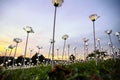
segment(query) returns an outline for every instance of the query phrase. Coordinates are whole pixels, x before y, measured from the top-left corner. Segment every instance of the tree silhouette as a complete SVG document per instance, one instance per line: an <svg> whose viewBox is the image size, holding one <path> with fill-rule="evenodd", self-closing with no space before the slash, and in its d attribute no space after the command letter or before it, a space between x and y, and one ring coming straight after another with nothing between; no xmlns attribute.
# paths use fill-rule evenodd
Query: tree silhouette
<svg viewBox="0 0 120 80"><path fill-rule="evenodd" d="M33 55L31 59L33 64L36 65L37 63L36 59L39 57L37 55L39 54L37 53L34 55Z"/></svg>
<svg viewBox="0 0 120 80"><path fill-rule="evenodd" d="M45 57L42 55L39 56L39 61L42 62L43 62L44 59L45 61Z"/></svg>
<svg viewBox="0 0 120 80"><path fill-rule="evenodd" d="M40 63L43 62L44 59L45 61L45 57L42 55L38 56L38 53L37 53L34 55L33 56L31 59L33 64L36 65L37 64L37 60L35 59L40 59L38 60Z"/></svg>
<svg viewBox="0 0 120 80"><path fill-rule="evenodd" d="M16 61L17 64L21 63L23 66L23 55L20 56L19 55Z"/></svg>
<svg viewBox="0 0 120 80"><path fill-rule="evenodd" d="M88 54L87 59L93 59L97 58L98 60L102 60L107 56L109 55L105 54L108 52L104 51L101 51L97 50L95 51L90 54Z"/></svg>

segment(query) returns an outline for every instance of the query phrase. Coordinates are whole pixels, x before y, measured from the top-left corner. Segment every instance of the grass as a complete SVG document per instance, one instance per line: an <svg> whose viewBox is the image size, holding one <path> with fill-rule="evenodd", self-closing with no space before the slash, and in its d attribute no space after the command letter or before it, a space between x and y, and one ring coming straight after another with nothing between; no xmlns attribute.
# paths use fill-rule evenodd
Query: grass
<svg viewBox="0 0 120 80"><path fill-rule="evenodd" d="M0 78L1 78L0 80L62 80L60 79L65 80L119 80L120 78L120 61L119 59L117 60L111 60L99 61L97 66L96 67L95 61L90 61L78 63L76 63L68 65L56 65L53 70L51 70L51 66L44 66L42 65L38 67L35 67L22 70L24 69L20 69L12 70L1 71L0 74Z"/></svg>

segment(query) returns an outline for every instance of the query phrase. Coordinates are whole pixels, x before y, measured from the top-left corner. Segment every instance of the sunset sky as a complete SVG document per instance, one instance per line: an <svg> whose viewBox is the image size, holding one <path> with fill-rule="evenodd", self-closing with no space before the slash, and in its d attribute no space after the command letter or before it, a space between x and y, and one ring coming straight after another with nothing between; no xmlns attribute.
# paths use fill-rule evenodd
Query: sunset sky
<svg viewBox="0 0 120 80"><path fill-rule="evenodd" d="M105 34L105 30L110 29L113 31L111 35L113 43L115 47L120 47L120 46L117 39L114 35L115 32L120 32L120 8L120 0L64 0L64 2L61 7L57 8L56 28L55 39L55 52L56 54L56 49L60 48L59 52L60 56L62 54L63 44L62 36L65 34L69 34L69 38L67 40L66 44L70 44L70 54L74 53L73 47L77 47L77 52L79 55L83 55L83 38L85 38L85 37L89 39L89 48L90 52L94 50L93 43L93 32L92 23L89 17L92 14L96 14L100 16L100 18L95 22L96 34L96 38L101 38L101 45L105 51L109 48L108 44L109 40L109 39L107 34ZM36 47L38 45L43 47L43 49L41 49L41 54L47 56L49 51L50 43L50 39L52 39L53 20L54 12L54 7L52 3L52 0L0 0L0 52L1 52L3 56L5 52L5 47L7 47L11 44L16 44L13 41L14 38L20 38L24 41L21 43L19 43L17 52L17 56L18 56L24 53L25 44L26 36L26 32L22 29L27 26L31 26L33 29L35 33L31 33L29 37L29 39L27 51L27 56L29 56L30 50L30 49L34 49L33 53L31 54L33 55L38 51ZM13 49L12 55L14 54L14 50Z"/></svg>

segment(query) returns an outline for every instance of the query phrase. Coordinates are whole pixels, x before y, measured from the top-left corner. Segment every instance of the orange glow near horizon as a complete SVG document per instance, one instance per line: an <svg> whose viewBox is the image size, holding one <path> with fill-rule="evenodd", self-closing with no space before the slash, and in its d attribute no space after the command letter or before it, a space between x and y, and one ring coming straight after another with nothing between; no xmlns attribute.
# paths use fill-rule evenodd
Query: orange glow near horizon
<svg viewBox="0 0 120 80"><path fill-rule="evenodd" d="M16 43L11 40L10 41L7 41L8 39L7 38L4 38L3 40L0 40L0 43L1 45L0 45L0 51L2 54L0 54L0 56L4 56L5 55L5 48L7 48L10 44L12 42L12 44L14 44L15 45ZM18 44L18 47L17 47L17 52L15 57L18 57L18 56L24 55L24 46L25 46L25 42L24 41ZM29 40L29 43L28 43L27 53L26 53L26 57L30 57L30 49L29 49L29 46L32 46L32 44L30 44L31 42L35 42L33 40ZM47 52L47 49L44 49L44 48L39 52L42 53L43 56L46 58L48 58L48 52ZM62 60L62 55L61 54L62 54L61 51L59 52L59 58L57 57L57 53L56 52L54 58L55 60L59 60L59 59ZM31 57L36 54L35 53L37 52L37 47L36 50L33 50L33 52L31 53ZM11 56L14 56L15 48L12 50ZM79 56L79 58L77 57L77 59L83 59L83 56ZM7 51L7 55L6 56L9 56L10 50ZM68 56L66 56L66 58L63 59L68 60ZM50 55L50 59L51 59L51 55ZM33 47L34 47L34 46ZM51 54L51 53L50 53Z"/></svg>
<svg viewBox="0 0 120 80"><path fill-rule="evenodd" d="M9 39L3 39L5 40L1 40L0 43L1 44L0 47L0 52L2 53L1 56L2 56L6 55L4 54L5 52L5 48L8 48L9 44L10 46L10 41L6 41ZM19 53L15 55L18 56L20 55L21 52L22 54L22 50L19 46L17 49L17 53ZM13 49L12 52L11 56L13 56L14 54L14 50L16 49ZM10 50L7 51L7 57L9 54Z"/></svg>

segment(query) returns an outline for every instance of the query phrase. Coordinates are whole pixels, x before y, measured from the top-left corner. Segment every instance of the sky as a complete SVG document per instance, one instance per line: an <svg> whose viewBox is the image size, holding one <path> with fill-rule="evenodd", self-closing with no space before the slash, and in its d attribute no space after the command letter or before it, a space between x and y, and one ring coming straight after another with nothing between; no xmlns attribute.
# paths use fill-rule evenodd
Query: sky
<svg viewBox="0 0 120 80"><path fill-rule="evenodd" d="M89 53L93 51L94 48L93 43L93 32L92 21L88 17L92 14L96 14L101 17L99 18L95 21L95 25L96 37L101 39L101 45L105 51L109 49L108 43L109 39L107 34L105 34L105 30L112 30L112 34L111 35L113 43L114 46L118 48L120 45L117 39L114 35L115 32L120 32L120 27L119 29L120 21L120 17L119 19L120 13L120 8L119 10L120 4L119 6L120 2L119 0L64 0L64 2L61 7L57 8L56 24L55 41L55 56L56 54L56 49L59 49L59 55L61 55L63 50L63 45L64 41L61 37L66 34L70 36L69 37L66 42L66 50L67 48L67 44L70 44L70 54L74 54L74 47L78 47L77 48L76 50L79 56L83 56L84 51L83 46L83 38L88 38L89 40L88 44L89 42L88 50L89 48ZM21 38L22 42L18 44L17 56L24 54L25 46L25 44L27 33L22 29L27 26L31 26L33 29L35 33L31 33L29 36L28 46L27 51L27 56L31 55L30 54L30 50L33 49L32 55L33 55L39 50L35 47L38 45L43 47L40 52L42 54L47 57L49 51L50 43L50 39L52 39L53 21L54 13L54 9L55 9L52 3L52 0L0 0L0 51L3 56L5 52L5 48L12 44L16 45L13 41L14 38ZM11 55L12 57L14 53L14 49Z"/></svg>

